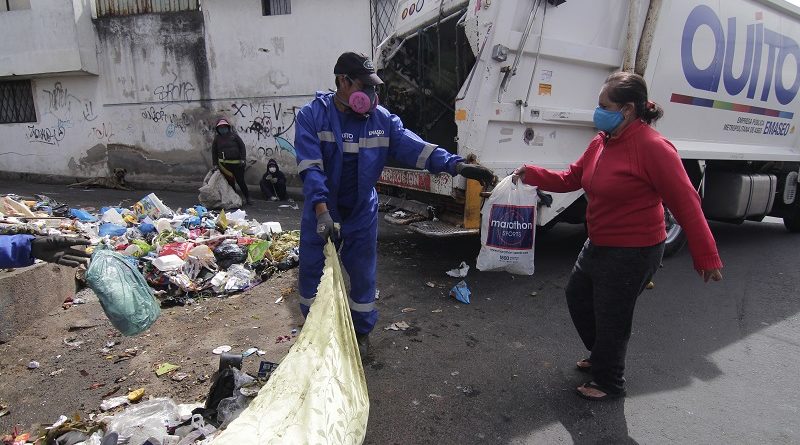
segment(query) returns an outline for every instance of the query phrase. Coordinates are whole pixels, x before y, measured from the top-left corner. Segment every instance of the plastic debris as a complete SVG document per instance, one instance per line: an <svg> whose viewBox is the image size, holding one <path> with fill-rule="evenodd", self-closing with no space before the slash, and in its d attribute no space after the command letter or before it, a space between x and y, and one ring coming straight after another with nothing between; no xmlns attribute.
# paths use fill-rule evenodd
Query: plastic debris
<svg viewBox="0 0 800 445"><path fill-rule="evenodd" d="M108 411L112 409L116 408L120 406L127 405L129 402L127 395L123 396L116 397L109 399L101 401L100 407L101 411Z"/></svg>
<svg viewBox="0 0 800 445"><path fill-rule="evenodd" d="M160 364L157 368L155 372L158 377L176 370L180 368L180 366L176 365L166 362Z"/></svg>
<svg viewBox="0 0 800 445"><path fill-rule="evenodd" d="M407 313L414 312L417 310L414 308L410 307L406 307L401 310L402 313Z"/></svg>
<svg viewBox="0 0 800 445"><path fill-rule="evenodd" d="M432 288L436 287L436 284L432 282L431 283L430 281L425 283L428 287Z"/></svg>
<svg viewBox="0 0 800 445"><path fill-rule="evenodd" d="M222 345L212 350L212 353L218 355L228 352L233 348L229 345Z"/></svg>
<svg viewBox="0 0 800 445"><path fill-rule="evenodd" d="M171 380L178 382L180 382L184 380L189 377L189 374L185 373L176 373L172 375Z"/></svg>
<svg viewBox="0 0 800 445"><path fill-rule="evenodd" d="M257 352L258 350L259 349L253 347L248 349L242 353L242 357L248 357L253 354Z"/></svg>
<svg viewBox="0 0 800 445"><path fill-rule="evenodd" d="M134 403L140 401L143 397L145 393L145 389L143 388L139 388L128 393L127 397L128 401Z"/></svg>
<svg viewBox="0 0 800 445"><path fill-rule="evenodd" d="M178 412L178 407L172 400L161 398L142 402L135 406L130 407L123 412L114 416L108 424L108 431L115 432L119 435L120 443L137 444L142 444L151 437L157 439L161 443L168 434L167 425L176 425L181 422Z"/></svg>
<svg viewBox="0 0 800 445"><path fill-rule="evenodd" d="M125 335L136 335L147 329L160 316L160 308L153 296L152 290L148 286L138 269L125 260L126 256L107 250L98 250L93 254L91 263L86 275L88 284L99 298L104 311L114 326Z"/></svg>
<svg viewBox="0 0 800 445"><path fill-rule="evenodd" d="M40 367L40 363L37 361L30 361L27 366L28 369L37 369Z"/></svg>
<svg viewBox="0 0 800 445"><path fill-rule="evenodd" d="M385 330L400 331L404 331L411 327L407 322L403 321L398 321L400 322L395 322L388 326L383 329Z"/></svg>
<svg viewBox="0 0 800 445"><path fill-rule="evenodd" d="M153 260L152 263L157 269L163 272L176 271L184 265L185 261L178 256L173 254L161 256Z"/></svg>
<svg viewBox="0 0 800 445"><path fill-rule="evenodd" d="M470 268L466 262L462 261L458 267L450 270L446 272L447 275L453 277L458 278L462 278L466 277Z"/></svg>
<svg viewBox="0 0 800 445"><path fill-rule="evenodd" d="M450 291L450 296L455 298L459 301L466 304L470 304L470 297L471 293L466 282L462 280L453 287Z"/></svg>

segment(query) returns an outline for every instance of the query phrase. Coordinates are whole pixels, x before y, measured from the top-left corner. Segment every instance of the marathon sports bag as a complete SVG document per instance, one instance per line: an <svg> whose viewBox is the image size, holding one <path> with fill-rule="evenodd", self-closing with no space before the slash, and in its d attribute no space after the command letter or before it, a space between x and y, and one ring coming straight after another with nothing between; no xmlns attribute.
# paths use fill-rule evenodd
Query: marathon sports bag
<svg viewBox="0 0 800 445"><path fill-rule="evenodd" d="M524 184L520 181L515 185L510 174L496 186L482 208L481 241L482 246L477 259L477 268L482 271L506 271L510 273L522 275L534 275L534 247L538 198L537 187Z"/></svg>

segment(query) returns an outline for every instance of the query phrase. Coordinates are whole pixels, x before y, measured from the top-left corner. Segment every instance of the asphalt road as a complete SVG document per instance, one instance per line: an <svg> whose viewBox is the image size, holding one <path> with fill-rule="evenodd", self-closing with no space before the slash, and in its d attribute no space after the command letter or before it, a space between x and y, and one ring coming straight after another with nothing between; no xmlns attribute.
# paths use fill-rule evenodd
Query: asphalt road
<svg viewBox="0 0 800 445"><path fill-rule="evenodd" d="M571 323L563 297L563 287L584 237L582 227L559 226L537 240L536 274L529 278L474 270L479 244L477 239L432 240L381 222L378 271L380 319L372 338L373 352L365 364L371 403L367 444L396 444L685 443L800 443L800 391L795 380L800 363L800 265L800 236L788 234L780 223L711 224L725 265L723 282L706 284L693 271L688 251L666 260L654 279L656 286L639 297L627 361L628 398L604 403L583 401L573 389L588 378L573 366L585 353ZM58 186L0 183L0 193L47 193L72 204L99 206L113 204L129 205L148 192L68 191ZM299 227L299 212L261 201L247 212L260 220L277 219L288 229ZM466 279L472 291L472 304L464 305L447 296L449 288L459 281L444 274L464 260L472 267ZM156 192L172 208L194 203L194 193ZM407 331L387 331L383 328L401 319L412 326Z"/></svg>

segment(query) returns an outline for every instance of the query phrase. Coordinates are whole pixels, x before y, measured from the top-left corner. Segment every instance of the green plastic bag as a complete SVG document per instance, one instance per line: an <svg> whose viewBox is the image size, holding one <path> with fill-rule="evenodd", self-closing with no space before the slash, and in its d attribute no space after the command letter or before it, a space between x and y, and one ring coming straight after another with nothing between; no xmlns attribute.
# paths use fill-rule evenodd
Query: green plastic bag
<svg viewBox="0 0 800 445"><path fill-rule="evenodd" d="M137 268L128 262L123 255L109 250L97 250L93 255L86 275L86 279L89 286L97 295L104 311L114 327L127 336L134 336L146 330L153 324L160 314L159 304L154 297L150 288Z"/></svg>
<svg viewBox="0 0 800 445"><path fill-rule="evenodd" d="M369 401L364 371L357 345L340 264L333 244L329 241L325 248L325 266L316 297L301 333L287 355L252 402L211 444L216 445L338 444L355 445L363 443L369 414Z"/></svg>
<svg viewBox="0 0 800 445"><path fill-rule="evenodd" d="M270 245L270 241L262 240L254 242L248 246L248 251L247 262L251 264L261 261L269 250Z"/></svg>

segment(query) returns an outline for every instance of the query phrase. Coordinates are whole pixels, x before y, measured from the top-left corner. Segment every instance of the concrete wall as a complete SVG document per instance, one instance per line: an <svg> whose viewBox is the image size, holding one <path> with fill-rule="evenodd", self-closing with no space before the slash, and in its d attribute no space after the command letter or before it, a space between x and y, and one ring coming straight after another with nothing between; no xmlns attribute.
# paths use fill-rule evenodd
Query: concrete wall
<svg viewBox="0 0 800 445"><path fill-rule="evenodd" d="M38 122L31 124L0 124L0 171L49 174L80 178L107 174L115 167L127 167L130 180L142 182L200 182L211 164L210 151L214 123L222 116L230 120L248 147L248 160L257 161L248 171L248 182L256 183L265 169L268 158L275 158L294 184L298 183L293 145L295 111L312 98L315 91L334 87L332 69L337 56L345 50L370 51L369 1L357 0L329 0L324 12L307 1L293 1L291 15L262 17L260 0L239 0L234 5L223 0L204 0L203 11L98 18L94 20L95 44L99 77L62 76L34 79ZM0 40L5 40L6 31L0 28ZM6 51L0 47L0 57L5 57Z"/></svg>
<svg viewBox="0 0 800 445"><path fill-rule="evenodd" d="M97 61L94 51L94 40L91 30L91 0L54 1L50 0L31 0L31 9L0 12L0 77L16 75L23 76L53 73L82 72L97 74Z"/></svg>

